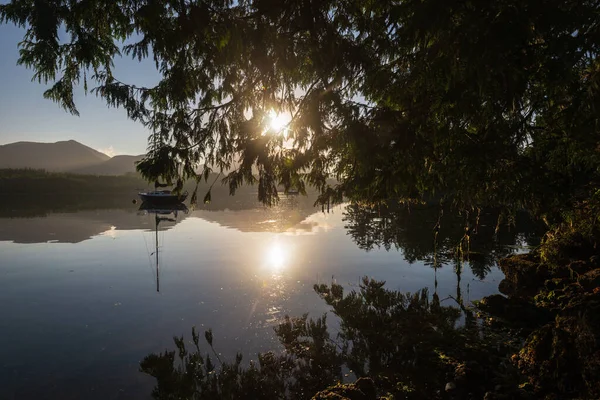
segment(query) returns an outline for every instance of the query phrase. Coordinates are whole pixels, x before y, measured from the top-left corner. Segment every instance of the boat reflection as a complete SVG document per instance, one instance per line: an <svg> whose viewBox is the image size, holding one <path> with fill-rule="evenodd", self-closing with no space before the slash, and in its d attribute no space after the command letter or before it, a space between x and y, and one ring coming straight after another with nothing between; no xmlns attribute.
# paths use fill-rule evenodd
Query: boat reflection
<svg viewBox="0 0 600 400"><path fill-rule="evenodd" d="M140 215L154 214L155 218L155 251L149 256L155 256L156 272L156 291L160 293L160 277L159 273L160 269L159 264L159 245L158 228L160 223L165 221L176 223L177 219L179 213L188 214L189 210L183 203L179 203L166 205L158 205L145 202L141 204L138 213Z"/></svg>

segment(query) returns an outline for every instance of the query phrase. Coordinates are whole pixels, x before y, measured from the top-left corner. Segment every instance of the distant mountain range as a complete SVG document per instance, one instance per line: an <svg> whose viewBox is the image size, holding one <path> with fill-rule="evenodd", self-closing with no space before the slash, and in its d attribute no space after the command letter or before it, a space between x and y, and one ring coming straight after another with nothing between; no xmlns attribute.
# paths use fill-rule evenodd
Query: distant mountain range
<svg viewBox="0 0 600 400"><path fill-rule="evenodd" d="M72 170L70 172L78 174L95 175L121 175L135 172L135 163L143 158L143 155L136 156L124 155L117 155L104 162Z"/></svg>
<svg viewBox="0 0 600 400"><path fill-rule="evenodd" d="M0 145L0 168L22 168L41 169L52 172L66 172L78 174L101 175L122 175L135 172L135 162L142 159L143 155L132 156L128 155L119 155L112 158L105 154L73 140L52 143L18 142L4 145Z"/></svg>

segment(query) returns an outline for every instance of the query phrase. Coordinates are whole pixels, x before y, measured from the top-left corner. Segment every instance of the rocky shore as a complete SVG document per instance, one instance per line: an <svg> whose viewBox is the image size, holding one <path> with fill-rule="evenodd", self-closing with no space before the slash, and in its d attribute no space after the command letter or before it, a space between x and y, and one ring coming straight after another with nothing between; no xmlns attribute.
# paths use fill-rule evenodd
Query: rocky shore
<svg viewBox="0 0 600 400"><path fill-rule="evenodd" d="M600 399L600 258L594 254L585 259L574 260L561 267L544 261L539 253L512 256L501 261L500 266L506 277L499 287L506 296L496 295L483 299L479 306L483 311L500 319L506 323L520 328L524 342L520 351L511 357L513 363L528 381L536 398L557 399ZM589 255L582 250L581 255Z"/></svg>
<svg viewBox="0 0 600 400"><path fill-rule="evenodd" d="M447 383L434 392L433 397L408 390L399 398L412 399L424 398L501 400L518 399L599 399L600 394L600 259L594 249L581 249L577 254L584 256L559 265L545 258L539 251L516 255L500 260L499 265L505 276L499 287L502 294L488 296L477 303L475 309L467 310L466 323L477 327L481 340L465 336L465 343L457 343L456 352L441 371L429 371L432 381L437 381L445 375ZM315 395L313 399L362 400L398 398L398 391L391 397L381 387L391 387L385 376L359 379L356 383L334 386Z"/></svg>

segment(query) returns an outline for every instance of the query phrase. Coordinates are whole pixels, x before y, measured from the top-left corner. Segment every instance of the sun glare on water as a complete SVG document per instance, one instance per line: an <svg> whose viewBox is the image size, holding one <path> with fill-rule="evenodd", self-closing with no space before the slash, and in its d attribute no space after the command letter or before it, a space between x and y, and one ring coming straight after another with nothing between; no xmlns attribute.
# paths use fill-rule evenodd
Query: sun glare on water
<svg viewBox="0 0 600 400"><path fill-rule="evenodd" d="M277 272L284 268L288 261L288 253L284 247L280 243L274 242L269 248L266 256L268 265L272 272Z"/></svg>

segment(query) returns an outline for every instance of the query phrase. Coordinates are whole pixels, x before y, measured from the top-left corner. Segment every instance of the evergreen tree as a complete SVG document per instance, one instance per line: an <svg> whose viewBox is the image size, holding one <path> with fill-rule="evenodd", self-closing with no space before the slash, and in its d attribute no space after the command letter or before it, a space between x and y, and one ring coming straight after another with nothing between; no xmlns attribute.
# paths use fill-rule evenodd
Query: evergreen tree
<svg viewBox="0 0 600 400"><path fill-rule="evenodd" d="M44 95L74 114L78 112L72 96L78 84L104 99L111 106L123 108L129 117L160 135L161 148L152 150L138 168L149 179L201 178L222 170L232 192L242 183L258 183L259 198L268 204L277 198L277 185L303 190L308 183L321 190L320 202L339 201L345 196L357 200L450 198L461 207L490 205L526 209L550 218L592 194L598 181L600 137L598 133L600 9L597 2L588 0L504 0L496 1L374 0L87 0L14 0L0 7L0 22L10 22L26 28L19 62L34 71L34 80L53 83ZM162 80L154 87L139 87L116 79L112 61L121 54L154 62ZM291 122L280 132L269 121L279 112L291 117ZM197 175L197 165L204 164L204 170Z"/></svg>

